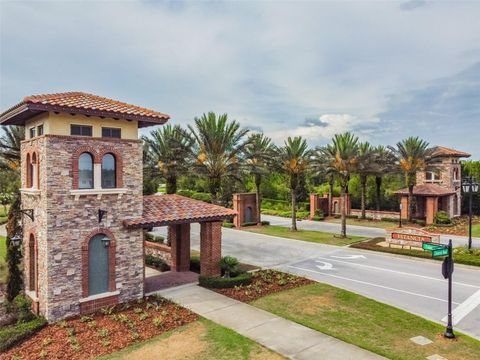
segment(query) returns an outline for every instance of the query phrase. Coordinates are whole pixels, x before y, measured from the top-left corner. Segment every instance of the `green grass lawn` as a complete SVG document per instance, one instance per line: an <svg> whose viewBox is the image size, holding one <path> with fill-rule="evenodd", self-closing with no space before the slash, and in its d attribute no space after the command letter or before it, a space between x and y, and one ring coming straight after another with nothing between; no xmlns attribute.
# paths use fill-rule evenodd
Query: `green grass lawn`
<svg viewBox="0 0 480 360"><path fill-rule="evenodd" d="M480 237L480 224L476 224L472 226L472 236L475 237Z"/></svg>
<svg viewBox="0 0 480 360"><path fill-rule="evenodd" d="M283 357L270 351L253 341L229 329L225 328L205 319L200 320L177 329L144 342L138 343L123 350L97 359L106 360L135 359L151 359L174 358L203 360L216 359L224 360L249 359L281 360Z"/></svg>
<svg viewBox="0 0 480 360"><path fill-rule="evenodd" d="M5 283L7 274L6 261L5 262L6 252L6 238L2 236L0 236L0 283Z"/></svg>
<svg viewBox="0 0 480 360"><path fill-rule="evenodd" d="M347 218L347 225L354 225L359 226L372 227L386 229L392 228L398 226L398 222L393 222L377 220L369 220L353 219ZM341 223L341 219L333 218L329 218L325 220L326 222L335 223Z"/></svg>
<svg viewBox="0 0 480 360"><path fill-rule="evenodd" d="M273 294L255 301L252 305L298 323L366 349L391 359L420 360L434 354L438 354L448 359L480 359L480 342L467 336L457 333L457 339L452 341L442 338L445 327L404 311L375 301L354 293L324 284L313 284ZM429 338L434 343L420 347L408 339L420 335Z"/></svg>
<svg viewBox="0 0 480 360"><path fill-rule="evenodd" d="M334 234L317 231L305 230L291 231L289 228L280 226L270 225L271 226L251 227L245 227L243 230L262 234L293 239L325 244L343 246L365 240L365 237L351 236L345 239L341 238Z"/></svg>
<svg viewBox="0 0 480 360"><path fill-rule="evenodd" d="M1 225L7 222L8 216L8 210L9 206L6 207L6 209L2 206L0 206L0 225Z"/></svg>
<svg viewBox="0 0 480 360"><path fill-rule="evenodd" d="M404 249L392 247L384 247L377 244L385 241L385 238L374 238L364 242L352 244L350 247L381 252L424 258L439 260L443 261L444 257L438 257L432 258L431 251L426 251L419 249L411 248L413 249L404 248ZM454 248L454 260L456 263L475 266L480 266L480 250L473 249L471 253L466 249L462 247Z"/></svg>

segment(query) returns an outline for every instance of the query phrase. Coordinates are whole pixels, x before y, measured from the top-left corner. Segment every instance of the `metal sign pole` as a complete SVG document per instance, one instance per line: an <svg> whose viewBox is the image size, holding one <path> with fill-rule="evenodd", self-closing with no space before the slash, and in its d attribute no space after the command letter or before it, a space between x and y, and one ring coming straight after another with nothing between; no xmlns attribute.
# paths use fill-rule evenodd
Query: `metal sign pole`
<svg viewBox="0 0 480 360"><path fill-rule="evenodd" d="M450 238L448 248L449 251L448 256L448 264L447 268L448 276L448 321L445 333L444 332L444 337L451 339L455 338L455 334L453 333L452 316L452 280L453 266L452 245L452 241Z"/></svg>

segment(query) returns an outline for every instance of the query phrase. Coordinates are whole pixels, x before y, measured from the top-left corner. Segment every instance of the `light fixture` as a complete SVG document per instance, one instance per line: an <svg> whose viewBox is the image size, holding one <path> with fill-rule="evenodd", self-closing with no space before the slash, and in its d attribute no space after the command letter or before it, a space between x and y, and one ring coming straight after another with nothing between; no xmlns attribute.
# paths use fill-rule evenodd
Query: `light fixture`
<svg viewBox="0 0 480 360"><path fill-rule="evenodd" d="M11 242L13 246L17 247L21 244L23 237L17 233L18 234L16 234L11 238Z"/></svg>
<svg viewBox="0 0 480 360"><path fill-rule="evenodd" d="M102 238L101 241L103 242L105 247L109 247L110 245L110 239L106 236Z"/></svg>

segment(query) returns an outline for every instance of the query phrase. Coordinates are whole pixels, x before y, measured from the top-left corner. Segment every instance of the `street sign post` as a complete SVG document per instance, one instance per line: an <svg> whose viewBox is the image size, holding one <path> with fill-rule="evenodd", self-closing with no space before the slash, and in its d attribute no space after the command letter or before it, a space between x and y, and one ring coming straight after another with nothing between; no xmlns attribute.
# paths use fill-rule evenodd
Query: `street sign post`
<svg viewBox="0 0 480 360"><path fill-rule="evenodd" d="M450 239L448 245L439 244L435 244L428 242L422 242L422 249L432 251L432 257L448 256L444 260L442 264L442 274L446 280L448 278L448 320L446 330L444 334L444 337L451 339L455 338L455 335L453 331L452 318L452 277L454 269L454 266L452 250L452 240Z"/></svg>

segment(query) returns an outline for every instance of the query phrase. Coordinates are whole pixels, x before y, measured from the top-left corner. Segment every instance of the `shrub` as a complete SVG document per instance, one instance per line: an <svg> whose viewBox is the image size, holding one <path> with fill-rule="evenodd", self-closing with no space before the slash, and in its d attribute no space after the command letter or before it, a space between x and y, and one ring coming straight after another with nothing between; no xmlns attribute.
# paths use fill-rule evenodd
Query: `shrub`
<svg viewBox="0 0 480 360"><path fill-rule="evenodd" d="M234 224L230 222L224 221L222 224L223 227L228 228L234 228L235 226Z"/></svg>
<svg viewBox="0 0 480 360"><path fill-rule="evenodd" d="M206 193L194 193L191 197L196 200L205 201L203 202L211 203L211 195Z"/></svg>
<svg viewBox="0 0 480 360"><path fill-rule="evenodd" d="M163 259L156 257L152 255L146 255L145 258L145 263L150 266L152 266L159 269L161 271L167 271L171 268L170 267Z"/></svg>
<svg viewBox="0 0 480 360"><path fill-rule="evenodd" d="M30 321L34 319L35 315L31 311L31 302L28 298L21 294L16 296L11 305L11 309L14 312L17 319L17 323L21 323Z"/></svg>
<svg viewBox="0 0 480 360"><path fill-rule="evenodd" d="M155 235L151 233L147 232L145 236L145 240L150 242L159 243L164 243L165 239L164 237L159 235Z"/></svg>
<svg viewBox="0 0 480 360"><path fill-rule="evenodd" d="M312 220L317 221L323 221L324 219L324 217L319 217L321 216L314 215L312 218Z"/></svg>
<svg viewBox="0 0 480 360"><path fill-rule="evenodd" d="M238 286L247 285L251 283L252 277L250 273L245 272L233 277L227 278L219 277L199 276L199 285L208 288L232 288Z"/></svg>
<svg viewBox="0 0 480 360"><path fill-rule="evenodd" d="M270 224L270 222L268 221L261 221L261 225L264 226L269 226Z"/></svg>
<svg viewBox="0 0 480 360"><path fill-rule="evenodd" d="M200 273L200 256L191 256L190 261L190 271L198 273Z"/></svg>
<svg viewBox="0 0 480 360"><path fill-rule="evenodd" d="M178 190L177 193L178 195L186 197L193 197L191 196L195 193L193 191L189 190Z"/></svg>
<svg viewBox="0 0 480 360"><path fill-rule="evenodd" d="M438 211L435 216L434 222L436 223L434 224L451 224L452 221L451 220L448 214L444 211Z"/></svg>
<svg viewBox="0 0 480 360"><path fill-rule="evenodd" d="M0 329L0 353L5 351L9 348L18 343L28 338L33 335L47 324L46 318L41 317L37 317L32 320L28 322L19 323L17 325Z"/></svg>
<svg viewBox="0 0 480 360"><path fill-rule="evenodd" d="M219 263L221 270L225 272L224 273L225 278L230 278L230 277L232 273L237 271L239 263L238 259L234 257L230 256L224 256L226 257L222 257Z"/></svg>
<svg viewBox="0 0 480 360"><path fill-rule="evenodd" d="M346 217L348 219L357 219L360 218L356 215L353 215L347 214Z"/></svg>
<svg viewBox="0 0 480 360"><path fill-rule="evenodd" d="M247 223L242 223L241 226L243 227L254 226L258 224L255 222L245 222Z"/></svg>

